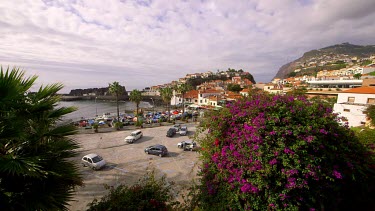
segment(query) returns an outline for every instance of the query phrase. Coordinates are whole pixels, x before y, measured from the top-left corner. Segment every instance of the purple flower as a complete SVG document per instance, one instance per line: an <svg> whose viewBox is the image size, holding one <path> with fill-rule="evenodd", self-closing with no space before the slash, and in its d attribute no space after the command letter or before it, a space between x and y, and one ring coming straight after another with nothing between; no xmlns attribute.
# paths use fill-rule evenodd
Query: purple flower
<svg viewBox="0 0 375 211"><path fill-rule="evenodd" d="M319 132L323 134L328 134L328 132L324 129L320 129Z"/></svg>
<svg viewBox="0 0 375 211"><path fill-rule="evenodd" d="M298 174L298 170L297 169L294 169L290 170L286 173L289 175L291 175Z"/></svg>
<svg viewBox="0 0 375 211"><path fill-rule="evenodd" d="M333 176L334 176L338 179L342 179L342 177L341 173L335 170L333 170Z"/></svg>
<svg viewBox="0 0 375 211"><path fill-rule="evenodd" d="M271 131L270 134L271 136L276 135L276 132L275 131Z"/></svg>
<svg viewBox="0 0 375 211"><path fill-rule="evenodd" d="M279 196L282 201L286 199L287 198L286 194L279 194Z"/></svg>
<svg viewBox="0 0 375 211"><path fill-rule="evenodd" d="M307 136L305 140L309 143L310 143L314 140L314 136L308 136L308 138Z"/></svg>
<svg viewBox="0 0 375 211"><path fill-rule="evenodd" d="M277 159L273 158L275 159L273 159L270 161L269 162L270 165L274 165L277 164Z"/></svg>
<svg viewBox="0 0 375 211"><path fill-rule="evenodd" d="M258 145L254 145L253 150L255 151L259 149L259 146Z"/></svg>
<svg viewBox="0 0 375 211"><path fill-rule="evenodd" d="M293 156L294 152L288 148L285 148L284 151L284 153L288 154L292 154Z"/></svg>

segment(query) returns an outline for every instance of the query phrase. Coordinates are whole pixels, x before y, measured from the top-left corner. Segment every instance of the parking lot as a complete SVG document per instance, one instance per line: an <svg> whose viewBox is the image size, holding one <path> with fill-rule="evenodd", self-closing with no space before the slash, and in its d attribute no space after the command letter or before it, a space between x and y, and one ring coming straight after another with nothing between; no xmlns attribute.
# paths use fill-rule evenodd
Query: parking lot
<svg viewBox="0 0 375 211"><path fill-rule="evenodd" d="M187 140L195 133L195 123L181 124L186 125L189 131L187 136L181 136L177 133L174 137L166 137L166 132L172 126L160 126L151 128L141 129L143 133L143 137L132 144L125 143L124 138L130 134L133 130L116 131L105 133L79 134L73 137L81 146L79 150L79 155L75 159L78 164L80 160L85 154L95 153L103 157L107 161L107 166L97 172L87 167L80 165L79 169L83 176L84 186L77 189L74 198L76 200L70 203L69 210L86 210L87 204L95 198L100 198L108 192L103 185L116 186L120 184L126 184L130 185L136 182L151 169L155 169L156 175L159 176L165 174L168 182L174 182L174 187L178 190L182 187L188 185L192 179L196 177L197 169L198 155L196 152L184 151L178 148L177 144L182 141ZM156 144L161 144L167 147L169 155L165 157L161 157L144 153L144 148Z"/></svg>

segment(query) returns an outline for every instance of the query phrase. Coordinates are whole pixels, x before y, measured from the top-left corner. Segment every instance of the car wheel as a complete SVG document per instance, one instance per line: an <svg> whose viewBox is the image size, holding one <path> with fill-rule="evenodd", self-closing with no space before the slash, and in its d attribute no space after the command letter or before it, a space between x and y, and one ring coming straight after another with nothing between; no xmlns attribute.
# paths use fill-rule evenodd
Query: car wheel
<svg viewBox="0 0 375 211"><path fill-rule="evenodd" d="M147 151L144 153L149 154L149 152Z"/></svg>
<svg viewBox="0 0 375 211"><path fill-rule="evenodd" d="M92 169L96 171L97 170L96 167L92 167Z"/></svg>
<svg viewBox="0 0 375 211"><path fill-rule="evenodd" d="M139 137L142 138L144 136L142 135Z"/></svg>
<svg viewBox="0 0 375 211"><path fill-rule="evenodd" d="M162 154L159 154L159 157L162 157Z"/></svg>
<svg viewBox="0 0 375 211"><path fill-rule="evenodd" d="M83 163L81 163L83 167L85 167L87 166Z"/></svg>

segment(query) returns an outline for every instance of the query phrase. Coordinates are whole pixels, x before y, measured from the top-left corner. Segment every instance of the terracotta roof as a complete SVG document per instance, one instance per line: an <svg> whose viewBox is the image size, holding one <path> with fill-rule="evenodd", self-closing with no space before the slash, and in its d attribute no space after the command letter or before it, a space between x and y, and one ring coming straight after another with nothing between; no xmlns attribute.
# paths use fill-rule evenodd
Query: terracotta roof
<svg viewBox="0 0 375 211"><path fill-rule="evenodd" d="M211 101L217 101L218 99L218 97L216 96L210 96L207 98Z"/></svg>
<svg viewBox="0 0 375 211"><path fill-rule="evenodd" d="M203 90L199 93L219 93L222 91L211 89L207 89L209 90Z"/></svg>
<svg viewBox="0 0 375 211"><path fill-rule="evenodd" d="M186 92L184 96L186 98L198 98L198 95L199 91L197 90L193 90Z"/></svg>
<svg viewBox="0 0 375 211"><path fill-rule="evenodd" d="M243 90L239 92L241 93L245 93L249 92L249 89L243 89Z"/></svg>
<svg viewBox="0 0 375 211"><path fill-rule="evenodd" d="M357 88L350 89L342 92L346 93L351 93L366 94L375 94L375 87L357 87L359 88Z"/></svg>

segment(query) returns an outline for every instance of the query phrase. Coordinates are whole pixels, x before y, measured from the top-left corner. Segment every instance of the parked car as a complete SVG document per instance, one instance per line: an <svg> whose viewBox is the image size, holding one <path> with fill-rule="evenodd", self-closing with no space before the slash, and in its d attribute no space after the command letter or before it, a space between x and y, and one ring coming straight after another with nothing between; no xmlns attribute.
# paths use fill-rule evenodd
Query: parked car
<svg viewBox="0 0 375 211"><path fill-rule="evenodd" d="M175 128L177 132L181 129L181 125L179 124L175 124L173 127Z"/></svg>
<svg viewBox="0 0 375 211"><path fill-rule="evenodd" d="M170 129L168 130L166 136L168 137L172 137L176 134L176 130L173 126L172 128L168 128Z"/></svg>
<svg viewBox="0 0 375 211"><path fill-rule="evenodd" d="M169 153L168 152L167 148L163 145L154 145L152 146L146 147L144 151L145 151L146 154L150 154L157 155L161 157L165 156Z"/></svg>
<svg viewBox="0 0 375 211"><path fill-rule="evenodd" d="M94 170L98 170L105 166L106 164L105 160L100 156L96 154L88 154L82 158L81 162L83 166L87 166L93 169Z"/></svg>
<svg viewBox="0 0 375 211"><path fill-rule="evenodd" d="M179 132L180 135L187 135L188 131L187 126L182 126Z"/></svg>
<svg viewBox="0 0 375 211"><path fill-rule="evenodd" d="M185 151L192 151L197 149L197 145L196 142L189 140L185 141L183 141L177 144L178 148L180 148L184 150Z"/></svg>
<svg viewBox="0 0 375 211"><path fill-rule="evenodd" d="M125 139L126 142L129 143L133 143L137 140L143 137L143 134L141 130L135 130L137 131L133 131L129 137L128 135Z"/></svg>

